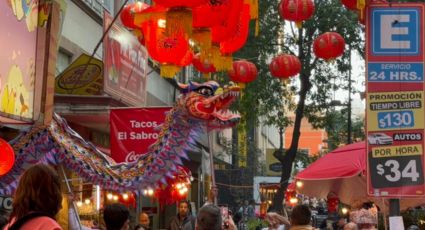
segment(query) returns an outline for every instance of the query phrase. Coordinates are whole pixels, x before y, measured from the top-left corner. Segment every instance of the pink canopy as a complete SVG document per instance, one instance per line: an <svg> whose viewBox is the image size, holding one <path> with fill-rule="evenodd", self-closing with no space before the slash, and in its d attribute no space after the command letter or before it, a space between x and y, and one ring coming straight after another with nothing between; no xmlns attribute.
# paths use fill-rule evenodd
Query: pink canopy
<svg viewBox="0 0 425 230"><path fill-rule="evenodd" d="M302 186L296 188L297 192L308 196L320 198L326 198L329 193L333 192L337 194L341 202L355 206L359 205L365 201L374 201L379 204L385 201L382 198L368 197L367 192L366 169L367 171L366 152L366 142L360 142L344 146L333 151L325 155L310 165L305 169L297 174L294 178L298 181L303 181ZM403 199L401 203L402 208L418 205L424 203L423 199Z"/></svg>

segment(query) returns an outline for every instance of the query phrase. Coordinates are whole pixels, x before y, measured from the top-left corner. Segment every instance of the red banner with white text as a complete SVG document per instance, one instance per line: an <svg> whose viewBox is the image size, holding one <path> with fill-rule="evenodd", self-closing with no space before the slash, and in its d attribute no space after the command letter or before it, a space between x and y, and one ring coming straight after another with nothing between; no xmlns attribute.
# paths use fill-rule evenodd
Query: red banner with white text
<svg viewBox="0 0 425 230"><path fill-rule="evenodd" d="M160 126L165 121L166 112L170 111L171 107L156 107L158 108L118 109L111 110L110 115L110 131L111 157L117 162L131 162L136 160L138 156L145 154L147 151L149 146L152 144L158 139L159 131L156 127Z"/></svg>

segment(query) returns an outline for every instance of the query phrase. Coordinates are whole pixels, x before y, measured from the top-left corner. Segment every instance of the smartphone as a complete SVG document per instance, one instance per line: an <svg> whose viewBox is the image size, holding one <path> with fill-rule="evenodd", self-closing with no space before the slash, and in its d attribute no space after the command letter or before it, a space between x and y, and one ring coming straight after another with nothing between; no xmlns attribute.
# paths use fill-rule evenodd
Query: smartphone
<svg viewBox="0 0 425 230"><path fill-rule="evenodd" d="M228 219L229 217L229 210L227 205L219 205L222 217L223 222L224 221Z"/></svg>

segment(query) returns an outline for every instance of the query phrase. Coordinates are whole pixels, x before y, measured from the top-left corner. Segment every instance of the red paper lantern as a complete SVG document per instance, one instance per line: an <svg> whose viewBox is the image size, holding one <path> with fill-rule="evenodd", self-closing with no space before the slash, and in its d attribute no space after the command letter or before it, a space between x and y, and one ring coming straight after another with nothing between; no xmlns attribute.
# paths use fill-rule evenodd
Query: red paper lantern
<svg viewBox="0 0 425 230"><path fill-rule="evenodd" d="M192 63L193 65L199 72L203 73L207 73L216 72L216 70L213 64L208 62L201 62L200 56L200 52L193 57Z"/></svg>
<svg viewBox="0 0 425 230"><path fill-rule="evenodd" d="M343 37L339 34L335 32L326 32L315 39L313 45L313 51L315 55L326 60L334 59L342 55L344 51L345 47L345 41Z"/></svg>
<svg viewBox="0 0 425 230"><path fill-rule="evenodd" d="M166 33L165 28L165 19L158 19L149 21L147 32L146 41L146 47L152 59L153 59L161 64L167 64L182 65L184 58L187 58L189 47L188 39L186 35L183 30L179 30L177 29L168 34Z"/></svg>
<svg viewBox="0 0 425 230"><path fill-rule="evenodd" d="M297 75L301 70L301 63L297 56L287 54L283 54L273 58L272 61L269 66L270 71L272 75L272 76L283 79L293 76Z"/></svg>
<svg viewBox="0 0 425 230"><path fill-rule="evenodd" d="M191 8L205 4L208 4L208 0L154 0L155 3L162 6L171 8L172 7L186 7Z"/></svg>
<svg viewBox="0 0 425 230"><path fill-rule="evenodd" d="M212 41L216 43L219 43L226 40L230 39L235 36L236 33L238 28L238 24L241 12L241 10L243 6L243 0L233 0L233 5L229 12L227 19L223 22L216 26L212 27Z"/></svg>
<svg viewBox="0 0 425 230"><path fill-rule="evenodd" d="M256 67L255 64L245 60L241 60L233 62L233 69L227 72L231 80L238 83L242 83L245 84L253 81L256 79L258 72Z"/></svg>
<svg viewBox="0 0 425 230"><path fill-rule="evenodd" d="M341 3L348 9L353 10L357 10L357 0L341 0Z"/></svg>
<svg viewBox="0 0 425 230"><path fill-rule="evenodd" d="M128 207L130 207L130 206L134 208L136 207L136 201L135 196L131 191L130 193L126 193L119 195L119 202L123 204Z"/></svg>
<svg viewBox="0 0 425 230"><path fill-rule="evenodd" d="M9 144L8 142L1 138L0 139L0 176L2 176L8 173L12 168L14 164L15 158L14 150L13 149Z"/></svg>
<svg viewBox="0 0 425 230"><path fill-rule="evenodd" d="M191 183L190 180L191 174L190 170L182 166L177 166L177 170L174 174L174 178L167 178L167 185L165 185L160 188L156 189L154 195L158 200L160 206L174 204L178 202L187 198L189 188Z"/></svg>
<svg viewBox="0 0 425 230"><path fill-rule="evenodd" d="M135 25L135 20L134 22L135 16L135 14L141 13L142 12L149 7L149 5L141 2L134 2L136 3L131 3L126 5L123 9L120 14L120 18L123 25L129 28L133 29L137 28L137 25Z"/></svg>
<svg viewBox="0 0 425 230"><path fill-rule="evenodd" d="M300 22L308 19L314 14L315 6L313 1L311 0L281 0L280 4L279 5L279 12L282 18L286 20L293 21L300 23Z"/></svg>
<svg viewBox="0 0 425 230"><path fill-rule="evenodd" d="M209 0L208 3L197 7L193 9L193 28L205 28L209 27L210 28L214 26L218 25L226 21L231 10L238 6L238 3L240 6L240 1L230 0L219 0L221 1L213 0Z"/></svg>
<svg viewBox="0 0 425 230"><path fill-rule="evenodd" d="M244 43L245 44L248 37L249 31L250 12L250 8L249 4L244 4L242 12L240 13L239 20L237 26L236 32L234 36L228 40L224 41L220 43L220 50L221 54L226 55L232 54L238 50L243 47Z"/></svg>
<svg viewBox="0 0 425 230"><path fill-rule="evenodd" d="M332 192L327 196L327 201L328 213L333 213L338 211L339 199L337 195Z"/></svg>

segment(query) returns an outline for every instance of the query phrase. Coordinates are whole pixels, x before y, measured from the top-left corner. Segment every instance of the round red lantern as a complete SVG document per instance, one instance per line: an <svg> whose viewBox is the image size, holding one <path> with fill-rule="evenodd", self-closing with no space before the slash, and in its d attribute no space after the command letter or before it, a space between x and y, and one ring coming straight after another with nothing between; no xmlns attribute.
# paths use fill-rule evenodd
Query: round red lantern
<svg viewBox="0 0 425 230"><path fill-rule="evenodd" d="M323 58L323 59L327 60L334 59L342 55L344 51L345 47L345 41L343 37L339 34L335 32L326 32L315 39L313 45L313 51L317 57Z"/></svg>
<svg viewBox="0 0 425 230"><path fill-rule="evenodd" d="M204 62L202 62L200 56L200 52L193 57L192 63L195 68L200 72L203 73L207 73L216 72L216 70L213 64L208 61L209 60L204 60Z"/></svg>
<svg viewBox="0 0 425 230"><path fill-rule="evenodd" d="M192 175L189 169L182 166L177 166L177 171L174 173L172 178L167 178L167 184L155 190L154 196L158 199L160 206L173 204L182 200L186 199L191 185L190 179Z"/></svg>
<svg viewBox="0 0 425 230"><path fill-rule="evenodd" d="M301 70L301 63L297 56L287 54L283 54L273 58L272 61L269 66L270 71L272 75L272 76L283 79L291 77L297 75Z"/></svg>
<svg viewBox="0 0 425 230"><path fill-rule="evenodd" d="M134 29L138 27L135 24L135 15L142 12L149 7L149 5L141 2L134 2L136 3L131 3L126 5L123 9L120 14L120 18L123 25L129 28Z"/></svg>
<svg viewBox="0 0 425 230"><path fill-rule="evenodd" d="M282 18L286 20L298 22L296 23L299 24L303 21L308 19L314 14L315 6L313 0L281 0L280 4L279 5L279 12Z"/></svg>
<svg viewBox="0 0 425 230"><path fill-rule="evenodd" d="M170 8L173 7L186 7L191 8L205 4L208 4L208 0L154 0L155 3L162 6Z"/></svg>
<svg viewBox="0 0 425 230"><path fill-rule="evenodd" d="M14 150L13 149L9 144L8 142L1 138L0 139L0 176L2 176L8 173L12 168L14 164L15 158Z"/></svg>
<svg viewBox="0 0 425 230"><path fill-rule="evenodd" d="M250 12L250 8L249 4L244 4L242 12L240 13L239 20L237 25L237 29L235 35L231 38L227 40L220 43L220 52L225 55L229 55L235 52L241 48L242 48L244 44L245 44L248 37L249 31Z"/></svg>
<svg viewBox="0 0 425 230"><path fill-rule="evenodd" d="M257 76L258 72L256 66L251 62L244 60L240 60L238 61L234 61L232 70L228 71L228 74L231 80L237 83L240 83L241 88L243 88L246 83L249 83L255 80Z"/></svg>
<svg viewBox="0 0 425 230"><path fill-rule="evenodd" d="M327 201L328 213L334 213L338 211L339 199L337 195L335 193L331 192L332 193L329 193L327 197Z"/></svg>
<svg viewBox="0 0 425 230"><path fill-rule="evenodd" d="M226 20L218 25L212 27L212 41L216 43L219 43L226 40L230 39L236 34L238 27L239 19L241 14L241 10L239 10L243 8L243 0L234 0L233 6L232 7L229 12Z"/></svg>
<svg viewBox="0 0 425 230"><path fill-rule="evenodd" d="M352 10L357 10L357 0L341 0L341 2L347 9Z"/></svg>
<svg viewBox="0 0 425 230"><path fill-rule="evenodd" d="M203 28L212 27L220 24L226 21L231 10L240 5L241 0L218 0L220 1L214 0L209 0L208 3L197 7L193 9L193 28Z"/></svg>

